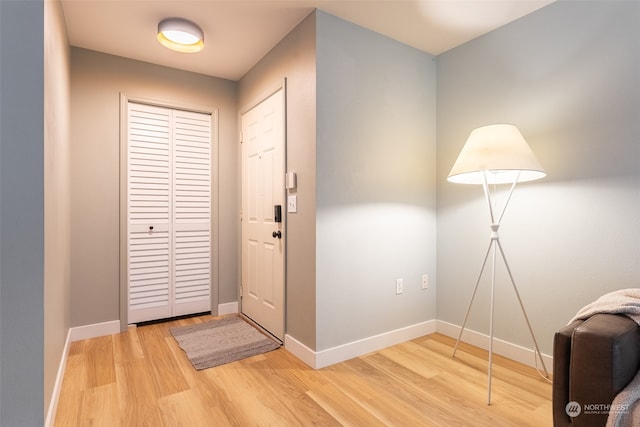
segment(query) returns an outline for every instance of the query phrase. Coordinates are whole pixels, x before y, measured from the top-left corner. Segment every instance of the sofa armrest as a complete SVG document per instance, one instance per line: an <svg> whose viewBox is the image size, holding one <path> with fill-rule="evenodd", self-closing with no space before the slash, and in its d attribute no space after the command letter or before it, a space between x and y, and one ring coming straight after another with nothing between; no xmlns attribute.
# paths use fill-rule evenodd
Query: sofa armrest
<svg viewBox="0 0 640 427"><path fill-rule="evenodd" d="M577 402L581 407L581 414L571 419L572 425L576 427L597 426L604 426L608 417L608 406L614 398L634 377L640 366L640 327L630 318L620 315L598 314L577 325L572 332L569 362L569 401ZM554 403L554 413L556 408Z"/></svg>
<svg viewBox="0 0 640 427"><path fill-rule="evenodd" d="M552 390L553 422L555 427L565 427L571 425L571 418L566 411L566 406L569 401L569 387L571 351L571 343L574 330L584 322L581 320L577 320L559 330L555 334L553 348L553 379Z"/></svg>

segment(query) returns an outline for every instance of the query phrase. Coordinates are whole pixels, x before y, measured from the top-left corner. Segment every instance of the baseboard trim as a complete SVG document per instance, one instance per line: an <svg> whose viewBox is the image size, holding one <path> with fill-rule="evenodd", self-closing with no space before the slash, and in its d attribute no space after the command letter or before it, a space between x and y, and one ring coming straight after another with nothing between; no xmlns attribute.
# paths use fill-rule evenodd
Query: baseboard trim
<svg viewBox="0 0 640 427"><path fill-rule="evenodd" d="M65 372L68 353L71 342L71 328L67 334L66 340L63 349L53 389L45 422L45 427L52 427L55 421L60 393Z"/></svg>
<svg viewBox="0 0 640 427"><path fill-rule="evenodd" d="M437 332L456 339L460 330L460 326L436 319L429 321L370 337L321 351L314 351L291 335L285 335L284 345L287 350L306 364L314 369L318 369L394 345ZM536 367L535 351L531 349L496 338L494 338L493 351L497 354L531 367ZM490 336L473 330L465 329L462 337L462 341L480 348L488 350ZM553 365L553 360L552 356L542 353L542 359L550 375ZM542 371L540 363L538 367Z"/></svg>
<svg viewBox="0 0 640 427"><path fill-rule="evenodd" d="M118 320L111 321L70 328L71 342L103 336L120 333L120 321Z"/></svg>
<svg viewBox="0 0 640 427"><path fill-rule="evenodd" d="M536 359L535 350L520 346L494 337L493 349L494 353L518 362L532 367L536 367ZM461 340L464 342L488 351L490 337L485 334L465 328ZM457 339L461 327L441 320L437 320L436 327L436 332ZM549 355L542 353L542 358L549 374L551 374L550 370L553 366L553 357ZM539 365L540 371L543 366Z"/></svg>
<svg viewBox="0 0 640 427"><path fill-rule="evenodd" d="M231 302L229 303L218 304L218 314L219 316L238 313L238 302Z"/></svg>
<svg viewBox="0 0 640 427"><path fill-rule="evenodd" d="M315 365L316 352L308 347L304 344L293 337L291 335L285 334L284 341L284 348L307 365L314 369L318 369Z"/></svg>
<svg viewBox="0 0 640 427"><path fill-rule="evenodd" d="M286 349L312 368L318 369L394 345L436 332L436 324L435 319L366 338L348 343L325 350L317 351L312 350L305 345L289 335L285 335L285 349Z"/></svg>

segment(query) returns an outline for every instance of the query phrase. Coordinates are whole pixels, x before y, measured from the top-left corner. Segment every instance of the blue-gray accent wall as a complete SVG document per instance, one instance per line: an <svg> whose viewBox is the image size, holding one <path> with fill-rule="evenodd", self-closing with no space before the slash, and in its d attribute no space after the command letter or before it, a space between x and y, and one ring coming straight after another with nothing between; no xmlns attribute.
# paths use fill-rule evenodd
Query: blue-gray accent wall
<svg viewBox="0 0 640 427"><path fill-rule="evenodd" d="M317 15L317 54L316 229L317 267L316 271L317 351L322 350L434 319L436 304L435 244L436 230L435 180L436 162L436 62L433 56L318 10ZM431 289L421 290L421 274L430 274ZM404 293L395 295L395 281L398 277L404 279Z"/></svg>
<svg viewBox="0 0 640 427"><path fill-rule="evenodd" d="M559 1L438 57L438 159L437 211L438 227L438 319L460 325L489 241L489 219L481 188L450 183L445 180L471 129L488 124L507 122L518 126L549 175L544 179L518 186L500 228L501 240L542 351L551 355L553 332L568 322L578 309L607 292L623 288L640 287L640 93L640 2ZM495 335L505 341L531 348L532 341L503 267L500 263L496 292ZM489 312L489 270L471 311L468 328L488 334Z"/></svg>

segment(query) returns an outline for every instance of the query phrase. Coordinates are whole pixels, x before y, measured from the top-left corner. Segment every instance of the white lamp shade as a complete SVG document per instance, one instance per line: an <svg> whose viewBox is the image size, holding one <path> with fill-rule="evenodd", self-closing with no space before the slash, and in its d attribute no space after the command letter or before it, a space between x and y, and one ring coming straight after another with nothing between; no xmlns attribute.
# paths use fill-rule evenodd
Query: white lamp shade
<svg viewBox="0 0 640 427"><path fill-rule="evenodd" d="M204 47L204 35L201 29L194 23L185 19L179 18L167 18L160 22L158 26L158 32L157 37L159 42L164 46L168 48L179 52L190 53L201 51Z"/></svg>
<svg viewBox="0 0 640 427"><path fill-rule="evenodd" d="M510 184L516 182L530 181L542 178L547 175L516 126L505 124L496 124L478 128L472 131L451 170L448 177L448 181L456 183L471 184L483 184L485 180L489 184Z"/></svg>

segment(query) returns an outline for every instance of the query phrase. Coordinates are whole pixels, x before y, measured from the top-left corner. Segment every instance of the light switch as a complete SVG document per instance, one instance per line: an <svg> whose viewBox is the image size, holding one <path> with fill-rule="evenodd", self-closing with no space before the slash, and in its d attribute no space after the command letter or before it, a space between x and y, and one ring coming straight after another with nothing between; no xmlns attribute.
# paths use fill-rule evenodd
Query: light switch
<svg viewBox="0 0 640 427"><path fill-rule="evenodd" d="M290 213L296 213L297 211L297 196L295 195L289 195L287 199L287 212Z"/></svg>

